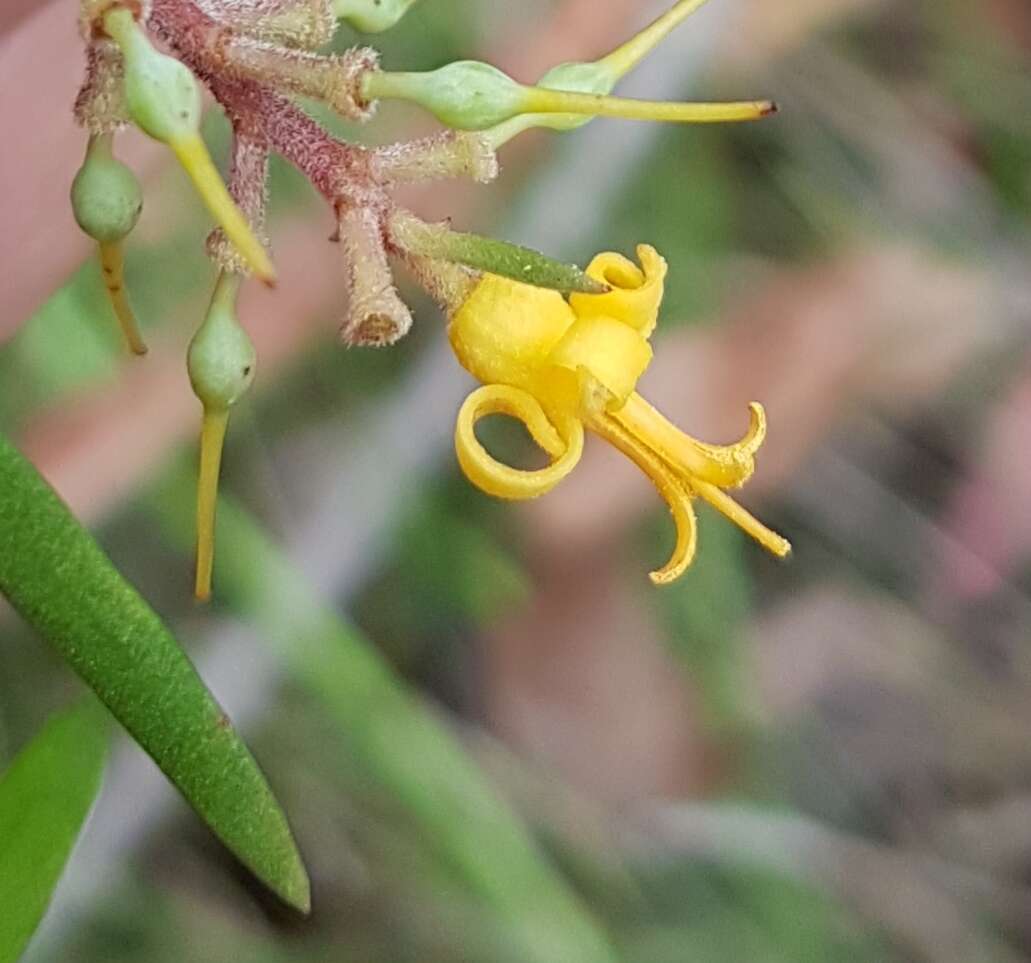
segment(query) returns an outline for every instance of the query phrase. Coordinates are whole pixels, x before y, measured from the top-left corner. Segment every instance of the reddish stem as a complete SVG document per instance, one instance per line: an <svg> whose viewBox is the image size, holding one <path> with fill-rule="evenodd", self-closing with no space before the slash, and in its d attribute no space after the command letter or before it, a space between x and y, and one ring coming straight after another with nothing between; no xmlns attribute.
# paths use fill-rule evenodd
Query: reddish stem
<svg viewBox="0 0 1031 963"><path fill-rule="evenodd" d="M266 144L297 167L334 207L343 198L380 207L386 200L383 188L374 181L370 169L370 154L365 149L344 143L331 136L314 120L289 100L255 81L226 77L227 64L220 49L231 32L205 14L190 0L153 0L148 25L207 86L225 110L234 125L255 140Z"/></svg>

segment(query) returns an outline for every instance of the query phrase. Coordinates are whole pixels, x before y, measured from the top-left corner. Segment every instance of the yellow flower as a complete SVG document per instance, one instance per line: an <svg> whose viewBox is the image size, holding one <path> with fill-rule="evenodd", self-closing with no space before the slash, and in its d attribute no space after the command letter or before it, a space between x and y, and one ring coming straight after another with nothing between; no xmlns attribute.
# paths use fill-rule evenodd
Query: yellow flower
<svg viewBox="0 0 1031 963"><path fill-rule="evenodd" d="M459 362L483 384L466 399L458 415L455 437L457 456L467 479L487 493L505 499L529 499L546 493L571 472L582 455L585 426L618 448L647 474L670 507L677 527L677 542L670 562L650 576L657 585L672 582L688 568L696 550L696 521L692 503L696 496L705 500L775 554L782 557L790 553L790 543L761 524L724 491L741 486L754 472L754 456L766 434L765 412L759 403L750 404L750 427L741 441L724 447L702 443L677 429L635 391L637 383L652 359L650 337L656 325L668 265L650 245L637 248L640 267L617 253L602 253L593 260L587 273L611 289L600 295L572 294L567 302L560 294L488 274L479 282L452 317L448 335ZM546 468L532 472L511 467L494 460L475 435L478 420L494 413L518 418L551 460Z"/></svg>

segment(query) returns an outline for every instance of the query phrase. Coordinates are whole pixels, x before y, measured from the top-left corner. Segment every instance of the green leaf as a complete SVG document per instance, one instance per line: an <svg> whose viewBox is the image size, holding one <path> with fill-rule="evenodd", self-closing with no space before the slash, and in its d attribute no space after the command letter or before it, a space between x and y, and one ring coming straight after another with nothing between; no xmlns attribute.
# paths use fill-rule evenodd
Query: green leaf
<svg viewBox="0 0 1031 963"><path fill-rule="evenodd" d="M74 844L99 789L107 750L107 720L92 700L52 717L31 743L24 748L0 778L0 963L13 963L21 954L42 918Z"/></svg>
<svg viewBox="0 0 1031 963"><path fill-rule="evenodd" d="M252 756L172 635L156 614L119 572L27 460L0 434L0 590L27 622L54 646L179 789L186 799L231 851L285 901L305 912L310 907L309 882L286 820Z"/></svg>

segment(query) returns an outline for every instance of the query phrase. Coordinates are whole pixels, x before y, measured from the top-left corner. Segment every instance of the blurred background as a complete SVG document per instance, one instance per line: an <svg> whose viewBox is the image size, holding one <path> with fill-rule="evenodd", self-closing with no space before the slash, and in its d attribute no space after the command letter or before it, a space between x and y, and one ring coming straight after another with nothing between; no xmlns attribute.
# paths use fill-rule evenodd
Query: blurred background
<svg viewBox="0 0 1031 963"><path fill-rule="evenodd" d="M603 120L568 136L526 136L504 150L502 178L487 188L456 182L407 193L414 209L586 264L595 251L654 243L672 265L646 396L688 432L714 442L740 436L750 399L766 404L771 430L742 501L795 544L792 559L777 563L721 518L701 513L699 559L682 582L657 591L646 574L665 560L674 534L663 502L631 464L595 439L574 475L541 502L519 506L492 502L461 478L450 446L455 412L471 384L449 354L439 313L409 285L417 327L397 349L343 350L334 334L344 309L330 215L292 170L275 168L272 232L282 281L276 293L249 290L242 315L260 349L258 385L231 421L215 604L203 609L191 599L190 518L198 405L189 390L183 354L214 280L202 250L207 224L183 177L156 147L129 133L121 149L147 182L147 207L129 253L130 282L152 349L145 361L126 356L66 196L85 144L69 113L82 66L72 0L0 10L0 84L3 310L0 314L0 428L11 433L175 630L247 738L287 810L312 873L315 911L307 922L282 909L234 864L135 746L119 743L99 802L29 959L43 961L565 961L575 933L589 931L621 961L1013 961L1031 959L1031 324L1031 9L1025 0L714 0L680 29L620 90L654 99L777 99L781 114L759 124L681 129ZM475 55L529 82L554 63L605 53L666 6L638 0L425 0L377 43L389 69L425 69ZM6 611L0 611L0 767L79 686L56 656ZM522 843L555 890L569 895L567 927L508 868ZM368 130L340 132L380 144L432 130L421 114L390 104ZM522 464L535 457L518 430L491 424L491 447ZM213 113L210 140L225 154L225 123Z"/></svg>

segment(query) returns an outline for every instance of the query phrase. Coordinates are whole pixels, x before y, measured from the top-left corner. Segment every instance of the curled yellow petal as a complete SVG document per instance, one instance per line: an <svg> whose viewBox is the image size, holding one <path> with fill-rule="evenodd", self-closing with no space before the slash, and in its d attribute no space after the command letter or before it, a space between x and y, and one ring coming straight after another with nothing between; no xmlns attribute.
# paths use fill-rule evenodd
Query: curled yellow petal
<svg viewBox="0 0 1031 963"><path fill-rule="evenodd" d="M740 479L735 481L722 483L721 487L740 486L754 472L754 456L765 440L767 428L765 411L762 405L752 401L749 405L749 427L740 441L728 446L718 446L692 439L694 446L705 454L712 462L725 467L729 475Z"/></svg>
<svg viewBox="0 0 1031 963"><path fill-rule="evenodd" d="M614 318L635 329L645 338L650 337L656 324L663 295L667 266L665 259L650 245L639 245L637 251L640 267L618 253L608 252L597 255L588 267L586 273L596 280L609 285L611 291L598 295L572 294L569 302L579 318L586 318L604 316Z"/></svg>
<svg viewBox="0 0 1031 963"><path fill-rule="evenodd" d="M274 267L267 251L232 198L205 145L199 134L191 134L173 141L169 144L183 168L189 176L202 200L256 277L269 285L274 284L276 276Z"/></svg>
<svg viewBox="0 0 1031 963"><path fill-rule="evenodd" d="M467 478L486 493L501 498L519 500L534 498L548 492L574 468L581 458L583 447L583 428L581 423L571 416L563 417L558 427L553 424L537 400L526 391L506 385L487 385L471 393L460 409L456 425L455 446L459 462ZM482 445L475 434L476 422L491 414L503 414L521 420L535 442L553 459L548 467L535 471L516 469L498 462Z"/></svg>
<svg viewBox="0 0 1031 963"><path fill-rule="evenodd" d="M691 479L700 479L722 488L740 486L754 473L754 456L766 436L766 418L762 405L754 402L749 405L750 423L747 432L739 442L725 446L706 444L681 431L638 394L634 393L628 399L626 404L614 414L633 435L644 440L673 467Z"/></svg>
<svg viewBox="0 0 1031 963"><path fill-rule="evenodd" d="M676 543L670 559L661 569L651 572L650 577L653 583L659 585L669 584L679 578L692 563L697 547L697 523L689 491L663 461L644 443L630 433L611 415L603 414L590 421L590 428L625 454L648 476L670 508L676 527Z"/></svg>
<svg viewBox="0 0 1031 963"><path fill-rule="evenodd" d="M594 379L604 388L615 407L621 407L634 390L639 379L651 361L653 351L647 340L634 329L614 318L602 316L579 319L570 327L548 357L550 363L574 372L584 372Z"/></svg>

